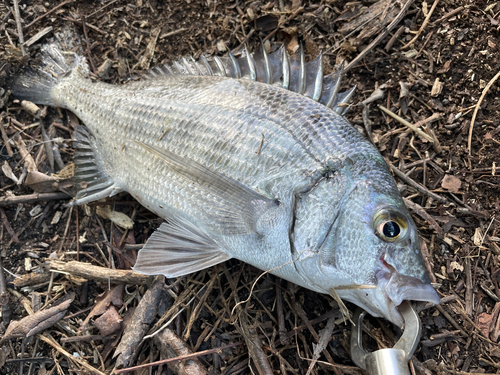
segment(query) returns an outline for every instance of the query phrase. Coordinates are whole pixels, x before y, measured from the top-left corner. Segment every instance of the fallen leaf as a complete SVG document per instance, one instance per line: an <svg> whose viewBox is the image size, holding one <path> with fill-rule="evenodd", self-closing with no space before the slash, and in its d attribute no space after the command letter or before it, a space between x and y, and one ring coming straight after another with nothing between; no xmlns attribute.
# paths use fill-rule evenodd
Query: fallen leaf
<svg viewBox="0 0 500 375"><path fill-rule="evenodd" d="M478 317L478 326L481 331L484 335L485 337L489 337L489 332L492 321L493 316L490 314L485 313L481 313Z"/></svg>
<svg viewBox="0 0 500 375"><path fill-rule="evenodd" d="M58 184L56 179L43 173L37 171L33 171L28 173L25 181L25 185L26 185L36 192L44 193L56 191L58 190Z"/></svg>
<svg viewBox="0 0 500 375"><path fill-rule="evenodd" d="M125 214L121 212L113 211L110 207L106 205L107 206L97 206L96 213L103 218L111 220L115 224L120 227L124 229L132 229L134 223L130 217Z"/></svg>
<svg viewBox="0 0 500 375"><path fill-rule="evenodd" d="M58 305L48 309L39 311L18 321L11 321L6 331L2 341L9 339L22 337L27 338L32 336L50 327L59 321L65 314L74 298L71 298Z"/></svg>
<svg viewBox="0 0 500 375"><path fill-rule="evenodd" d="M474 245L479 246L481 246L483 239L483 235L481 230L478 226L475 230L474 236L473 237L473 241Z"/></svg>
<svg viewBox="0 0 500 375"><path fill-rule="evenodd" d="M101 336L107 336L116 331L121 327L123 320L118 313L114 306L109 306L107 310L100 317L95 320L95 325L99 330Z"/></svg>
<svg viewBox="0 0 500 375"><path fill-rule="evenodd" d="M463 271L464 269L464 267L457 262L455 261L454 261L450 263L450 266L452 270L456 270Z"/></svg>
<svg viewBox="0 0 500 375"><path fill-rule="evenodd" d="M440 95L444 87L444 83L440 82L438 77L436 79L431 90L431 96L434 97Z"/></svg>
<svg viewBox="0 0 500 375"><path fill-rule="evenodd" d="M5 176L13 181L17 184L19 183L19 179L15 176L10 165L6 160L2 166L2 170Z"/></svg>
<svg viewBox="0 0 500 375"><path fill-rule="evenodd" d="M80 330L85 330L89 322L92 317L97 316L104 314L109 306L113 305L118 307L122 306L123 302L122 297L124 289L124 285L120 284L115 286L110 290L104 293L96 298L95 305L87 317L82 324Z"/></svg>
<svg viewBox="0 0 500 375"><path fill-rule="evenodd" d="M454 176L449 175L445 175L441 183L441 187L453 193L457 193L459 190L461 186L461 180L458 178Z"/></svg>

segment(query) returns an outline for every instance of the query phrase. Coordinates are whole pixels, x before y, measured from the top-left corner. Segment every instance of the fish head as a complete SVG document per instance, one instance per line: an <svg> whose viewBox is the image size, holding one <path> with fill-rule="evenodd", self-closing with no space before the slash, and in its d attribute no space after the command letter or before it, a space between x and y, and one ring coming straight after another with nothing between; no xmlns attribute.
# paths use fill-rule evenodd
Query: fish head
<svg viewBox="0 0 500 375"><path fill-rule="evenodd" d="M361 178L350 186L335 208L336 214L316 251L300 261L300 273L324 293L334 294L361 307L373 316L385 318L401 327L404 322L397 308L404 300L439 303L439 298L431 284L421 252L417 228L397 189L393 180L389 173L382 173L374 178Z"/></svg>

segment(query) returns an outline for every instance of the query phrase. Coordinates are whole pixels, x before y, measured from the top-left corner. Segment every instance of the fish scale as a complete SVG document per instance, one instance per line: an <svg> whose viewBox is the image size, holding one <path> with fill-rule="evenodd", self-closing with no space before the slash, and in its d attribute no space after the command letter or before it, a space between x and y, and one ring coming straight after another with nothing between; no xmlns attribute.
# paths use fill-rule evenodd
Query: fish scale
<svg viewBox="0 0 500 375"><path fill-rule="evenodd" d="M323 78L322 56L306 64L303 51L290 58L283 47L268 55L264 48L260 53L250 54L246 49L241 57L204 57L199 61L185 58L154 68L142 79L123 85L112 85L90 80L85 59L79 54L63 52L78 49L70 32L64 31L54 42L41 48L40 67L20 73L11 83L14 96L38 103L62 107L74 112L86 126L77 126L74 136L76 198L71 204L83 204L127 191L148 209L167 220L152 234L139 254L134 269L140 272L176 277L207 268L231 258L236 258L314 291L339 296L360 306L375 316L382 316L399 325L403 323L397 307L403 300L440 302L431 285L421 253L416 227L401 197L384 160L375 147L341 116L347 109L342 103L352 97L353 89L339 93L342 68ZM386 230L386 226L398 229L397 233Z"/></svg>

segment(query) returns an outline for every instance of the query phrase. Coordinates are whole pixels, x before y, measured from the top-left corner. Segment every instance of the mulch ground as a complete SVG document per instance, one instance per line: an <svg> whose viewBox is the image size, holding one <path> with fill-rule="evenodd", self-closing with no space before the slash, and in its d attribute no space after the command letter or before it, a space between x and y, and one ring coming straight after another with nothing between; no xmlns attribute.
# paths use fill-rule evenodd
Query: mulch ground
<svg viewBox="0 0 500 375"><path fill-rule="evenodd" d="M10 98L5 84L8 77L31 62L42 44L65 25L72 24L79 33L94 76L117 85L154 66L187 55L225 55L229 49L237 54L246 43L252 51L262 42L285 45L291 54L303 43L308 61L323 51L326 74L344 60L347 68L343 89L358 85L347 117L358 130L371 139L391 167L401 192L419 227L424 255L442 304L422 311L422 341L411 363L416 374L494 374L500 370L500 220L500 88L498 84L500 39L500 3L492 1L461 1L457 0L411 1L260 1L197 0L20 1L0 3L0 164L0 254L3 261L5 279L0 278L0 302L2 309L0 356L1 373L58 374L108 374L119 369L170 358L174 360L152 368L153 373L200 374L276 373L291 374L361 374L349 357L350 329L333 298L310 292L235 260L176 280L141 276L129 270L141 246L162 222L127 194L83 207L67 208L68 195L73 195L71 134L79 119L67 112L51 108L34 109ZM365 345L371 350L393 346L400 332L382 319L365 318ZM135 372L144 375L152 370L146 367ZM404 119L419 130L403 125Z"/></svg>

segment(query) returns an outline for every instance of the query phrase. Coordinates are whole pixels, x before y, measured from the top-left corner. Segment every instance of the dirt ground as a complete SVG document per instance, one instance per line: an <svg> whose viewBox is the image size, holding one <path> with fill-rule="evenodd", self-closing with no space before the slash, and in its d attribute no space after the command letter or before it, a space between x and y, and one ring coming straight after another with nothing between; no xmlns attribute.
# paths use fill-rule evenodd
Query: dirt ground
<svg viewBox="0 0 500 375"><path fill-rule="evenodd" d="M459 374L500 373L500 220L500 87L496 80L500 70L500 3L493 1L417 0L400 14L407 1L327 1L280 0L260 1L193 0L19 1L19 19L12 0L0 4L0 123L2 130L0 188L0 249L7 283L0 281L0 302L2 309L0 356L1 373L71 374L77 373L108 374L118 367L128 367L198 352L191 360L152 367L152 373L218 373L359 374L349 355L350 324L344 324L337 303L331 299L265 274L254 284L262 271L234 260L177 280L147 279L128 273L100 274L105 268L129 269L142 245L162 221L125 194L87 207L65 207L74 190L70 177L73 151L70 139L78 119L66 111L42 108L41 119L9 97L6 80L32 61L41 45L68 23L78 30L94 77L117 85L155 66L185 55L225 55L229 49L236 53L246 44L253 51L262 41L285 45L291 54L303 43L308 61L323 51L326 74L344 60L347 67L342 89L358 85L347 117L356 128L373 141L393 170L395 178L420 230L423 251L442 304L422 311L422 341L411 363L416 374ZM372 350L393 346L400 332L382 319L366 318L365 345ZM133 227L124 230L109 219L110 207L134 221ZM377 108L384 107L425 131L415 132ZM169 321L169 329L141 342L142 335L152 333ZM239 301L245 301L236 320L233 310ZM78 270L84 261L100 268ZM18 19L25 43L21 51ZM372 45L389 28L388 36ZM16 329L8 322L21 320ZM148 367L135 373L150 373Z"/></svg>

